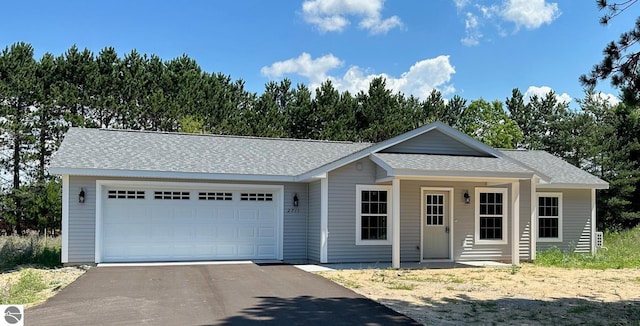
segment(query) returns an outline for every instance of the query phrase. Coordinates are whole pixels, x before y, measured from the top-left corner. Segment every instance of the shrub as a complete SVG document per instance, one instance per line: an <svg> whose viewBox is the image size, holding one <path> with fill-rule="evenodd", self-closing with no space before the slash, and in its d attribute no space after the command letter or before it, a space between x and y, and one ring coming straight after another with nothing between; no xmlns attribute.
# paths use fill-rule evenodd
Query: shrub
<svg viewBox="0 0 640 326"><path fill-rule="evenodd" d="M0 268L5 269L14 267L18 265L27 264L33 264L51 268L56 267L61 265L61 249L60 238L47 238L35 234L31 234L26 236L4 236L0 237Z"/></svg>

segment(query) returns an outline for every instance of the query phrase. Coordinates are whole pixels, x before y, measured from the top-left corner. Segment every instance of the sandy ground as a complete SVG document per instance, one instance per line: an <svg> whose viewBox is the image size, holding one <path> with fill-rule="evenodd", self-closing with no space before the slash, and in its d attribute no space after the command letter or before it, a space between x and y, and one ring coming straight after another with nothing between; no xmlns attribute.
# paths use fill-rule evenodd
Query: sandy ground
<svg viewBox="0 0 640 326"><path fill-rule="evenodd" d="M426 325L617 325L640 325L640 269L596 270L549 268L526 264L519 267L497 268L468 268L417 270L344 270L318 273L328 278L410 317Z"/></svg>
<svg viewBox="0 0 640 326"><path fill-rule="evenodd" d="M38 301L24 306L29 307L33 306L45 301L45 300L54 295L60 290L74 281L83 274L84 274L89 267L83 266L79 267L67 267L55 269L35 269L27 267L22 267L17 270L7 271L0 273L0 295L7 296L11 287L17 283L20 277L20 271L27 269L31 269L41 275L43 282L48 286L37 294Z"/></svg>

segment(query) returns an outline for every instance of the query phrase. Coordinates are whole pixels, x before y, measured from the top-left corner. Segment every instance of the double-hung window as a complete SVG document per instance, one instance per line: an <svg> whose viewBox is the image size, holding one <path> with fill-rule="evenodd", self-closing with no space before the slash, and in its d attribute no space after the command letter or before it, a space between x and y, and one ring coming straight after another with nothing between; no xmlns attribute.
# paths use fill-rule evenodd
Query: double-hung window
<svg viewBox="0 0 640 326"><path fill-rule="evenodd" d="M538 217L538 241L545 242L562 242L562 193L537 193Z"/></svg>
<svg viewBox="0 0 640 326"><path fill-rule="evenodd" d="M387 186L363 185L356 185L356 245L386 245L391 244L391 189Z"/></svg>
<svg viewBox="0 0 640 326"><path fill-rule="evenodd" d="M476 188L475 193L475 242L479 244L507 244L507 227L508 197L506 188Z"/></svg>

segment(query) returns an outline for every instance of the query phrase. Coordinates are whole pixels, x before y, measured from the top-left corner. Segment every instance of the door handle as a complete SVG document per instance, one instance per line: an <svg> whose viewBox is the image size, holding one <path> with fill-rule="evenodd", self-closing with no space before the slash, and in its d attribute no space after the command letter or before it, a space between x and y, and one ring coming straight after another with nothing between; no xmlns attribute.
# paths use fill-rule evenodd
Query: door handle
<svg viewBox="0 0 640 326"><path fill-rule="evenodd" d="M445 228L445 232L448 233L449 233L449 226L446 226Z"/></svg>

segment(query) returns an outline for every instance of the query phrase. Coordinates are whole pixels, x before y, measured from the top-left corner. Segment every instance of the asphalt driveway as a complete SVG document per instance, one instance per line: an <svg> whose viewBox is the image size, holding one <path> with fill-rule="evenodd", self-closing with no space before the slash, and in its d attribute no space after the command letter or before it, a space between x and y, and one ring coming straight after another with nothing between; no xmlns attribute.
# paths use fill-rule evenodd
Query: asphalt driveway
<svg viewBox="0 0 640 326"><path fill-rule="evenodd" d="M25 325L250 325L254 324L297 325L418 325L415 321L323 278L288 265L273 265L236 264L224 265L155 266L151 267L103 267L93 268L48 301L25 311Z"/></svg>

